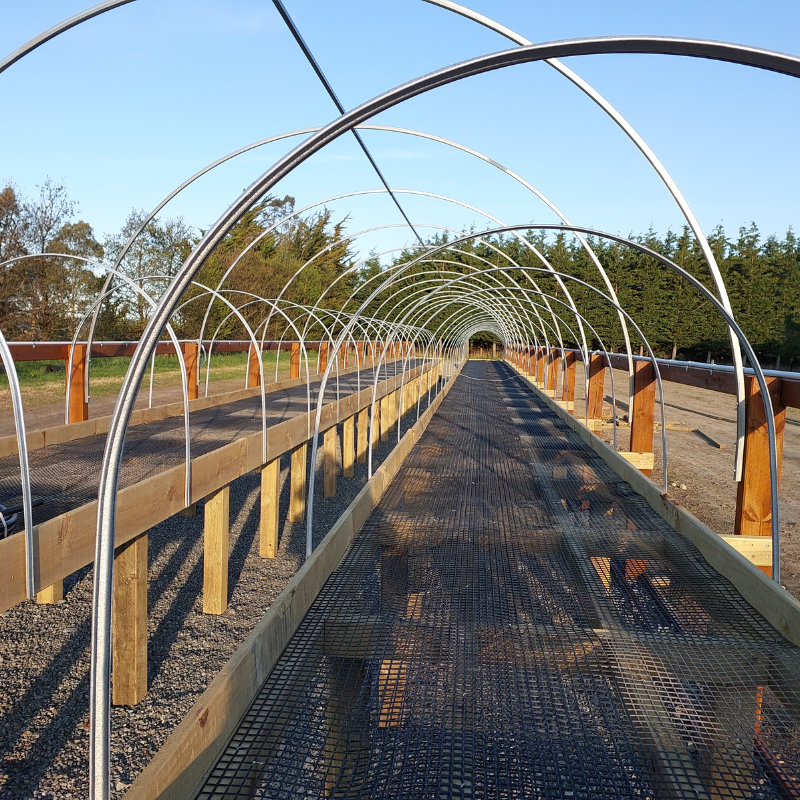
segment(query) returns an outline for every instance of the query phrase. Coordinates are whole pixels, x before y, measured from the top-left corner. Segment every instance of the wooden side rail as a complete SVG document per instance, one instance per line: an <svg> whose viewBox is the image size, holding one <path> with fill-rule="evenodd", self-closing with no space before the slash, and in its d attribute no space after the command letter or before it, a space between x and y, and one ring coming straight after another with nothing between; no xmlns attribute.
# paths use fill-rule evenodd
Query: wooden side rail
<svg viewBox="0 0 800 800"><path fill-rule="evenodd" d="M44 589L92 562L94 556L97 502L93 501L34 527L34 574L36 591ZM184 509L185 465L180 465L119 491L117 505L116 548ZM264 466L262 447L262 432L235 441L192 460L191 503L196 502L220 490L237 478ZM3 566L4 579L0 583L0 612L26 600L24 536L15 535L0 541L0 562ZM306 412L291 419L269 427L267 433L267 464L281 456L308 442L308 432L314 421ZM368 408L372 400L372 386L323 407L321 422L322 432ZM378 398L393 393L399 388L402 378L398 375L381 382L378 387ZM407 382L421 376L423 368L418 367L406 374Z"/></svg>
<svg viewBox="0 0 800 800"><path fill-rule="evenodd" d="M29 452L54 444L59 444L94 435L107 433L110 425L111 415L35 431L29 431L26 436ZM261 391L260 385L254 387L188 401L190 412L206 409L248 398L258 396ZM132 413L130 426L142 424L182 415L184 410L183 400L150 408L136 410ZM289 378L266 384L265 394L305 384L305 376L297 378ZM18 453L16 434L0 438L0 458ZM340 375L352 374L357 370L353 368L346 370L340 370Z"/></svg>

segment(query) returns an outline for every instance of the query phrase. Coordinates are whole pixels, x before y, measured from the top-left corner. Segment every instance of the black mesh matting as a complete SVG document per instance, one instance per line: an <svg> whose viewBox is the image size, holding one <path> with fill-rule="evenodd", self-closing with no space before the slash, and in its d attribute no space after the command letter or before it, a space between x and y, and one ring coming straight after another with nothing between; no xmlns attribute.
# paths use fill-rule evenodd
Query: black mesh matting
<svg viewBox="0 0 800 800"><path fill-rule="evenodd" d="M800 794L800 653L771 627L683 540L500 363L470 362L313 606L200 791L200 798L514 798L780 798Z"/></svg>
<svg viewBox="0 0 800 800"><path fill-rule="evenodd" d="M100 434L31 451L29 457L33 498L42 498L43 504L33 510L35 525L96 499L100 468L107 436ZM120 489L135 483L185 462L185 431L183 415L132 427L127 432L123 462L120 477ZM190 413L191 458L205 454L239 439L261 431L262 425L261 395ZM305 385L271 392L266 395L266 412L268 427L308 410L308 391ZM0 458L0 502L9 507L21 502L20 470L18 455ZM359 377L353 372L338 378L339 397L344 397L372 385L374 374L372 368L362 370ZM392 362L381 368L380 380L402 371L402 362ZM326 402L336 401L337 382L334 374L329 380L325 392ZM311 382L311 409L315 411L319 378ZM408 369L412 369L420 362L413 362ZM21 531L21 522L13 530Z"/></svg>

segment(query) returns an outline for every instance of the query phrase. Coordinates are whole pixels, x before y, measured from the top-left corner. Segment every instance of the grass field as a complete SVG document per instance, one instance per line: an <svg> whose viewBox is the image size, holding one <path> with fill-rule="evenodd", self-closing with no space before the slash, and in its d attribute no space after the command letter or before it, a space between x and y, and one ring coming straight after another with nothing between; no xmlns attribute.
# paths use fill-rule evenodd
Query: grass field
<svg viewBox="0 0 800 800"><path fill-rule="evenodd" d="M40 361L36 362L20 362L16 364L25 406L30 408L63 401L65 392L64 361ZM117 395L130 363L130 357L105 358L97 357L91 363L91 396L101 397ZM244 383L248 353L230 353L213 356L211 362L210 384L239 379ZM181 377L177 356L172 355L156 356L153 383L154 388L179 386ZM266 383L275 380L276 352L264 352L262 356ZM0 410L11 412L11 402L7 376L3 373L0 377ZM287 350L280 354L279 373L288 372L290 355ZM316 373L317 352L309 352L309 369ZM150 383L150 368L142 383L142 391L148 391ZM201 395L206 373L204 363L201 369Z"/></svg>

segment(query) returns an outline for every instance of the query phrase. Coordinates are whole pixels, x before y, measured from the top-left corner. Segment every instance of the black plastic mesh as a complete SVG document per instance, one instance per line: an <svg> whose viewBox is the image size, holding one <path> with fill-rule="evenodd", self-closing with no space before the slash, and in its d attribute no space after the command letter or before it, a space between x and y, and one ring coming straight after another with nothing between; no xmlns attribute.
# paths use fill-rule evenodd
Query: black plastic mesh
<svg viewBox="0 0 800 800"><path fill-rule="evenodd" d="M38 524L96 499L106 435L100 434L31 451L29 457L33 497L43 499L43 504L34 510L34 524ZM119 488L132 485L158 473L183 464L185 459L185 430L183 415L132 427L127 434ZM262 427L261 397L253 397L190 413L191 453L193 458L215 450L235 440L260 432ZM272 425L308 411L308 394L306 384L266 394L267 426ZM22 501L18 455L0 458L0 503L10 507ZM354 373L339 377L339 391L341 398L370 385L374 375L373 369L364 369L358 381ZM381 369L381 380L402 370L402 362L392 362ZM326 388L327 403L336 400L336 379L334 374ZM319 380L314 379L311 389L311 409L315 409ZM22 530L21 520L13 530Z"/></svg>
<svg viewBox="0 0 800 800"><path fill-rule="evenodd" d="M680 537L566 427L534 399L504 364L469 361L464 372L475 380L459 379L335 573L331 576L197 797L316 798L771 798L800 796L800 653L771 627Z"/></svg>

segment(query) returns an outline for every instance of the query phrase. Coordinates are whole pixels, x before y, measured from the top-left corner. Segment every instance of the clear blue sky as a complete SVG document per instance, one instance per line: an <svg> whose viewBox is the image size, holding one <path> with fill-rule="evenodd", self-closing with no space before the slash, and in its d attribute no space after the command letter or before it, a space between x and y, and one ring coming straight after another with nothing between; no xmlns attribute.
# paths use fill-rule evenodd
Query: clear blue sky
<svg viewBox="0 0 800 800"><path fill-rule="evenodd" d="M224 153L261 138L329 121L336 113L269 0L136 0L48 43L0 76L0 181L11 180L28 195L48 176L63 182L100 238L119 229L131 207L148 209L193 172ZM641 132L677 180L706 231L723 222L730 236L753 219L766 234L800 225L799 80L751 69L696 60L650 56L600 56L569 59L566 63L605 94ZM460 141L515 170L553 199L576 223L624 233L681 226L679 211L637 150L591 101L545 64L536 64L497 72L429 93L383 115L376 121L422 130ZM512 46L496 34L419 0L286 0L287 6L347 108L417 75L453 62ZM800 54L800 3L794 0L564 0L540 4L527 0L473 0L469 5L536 41L609 34L683 35L740 42ZM486 165L434 143L386 133L370 133L367 140L393 188L424 189L478 206L507 222L556 221L551 211L509 179ZM377 180L350 139L342 139L319 154L278 187L303 205L349 191L377 188ZM207 227L246 186L292 145L272 144L225 167L187 192L169 211L196 226ZM0 50L4 55L44 29L88 5L92 0L0 0ZM351 215L350 231L401 220L387 198L371 196L334 202L336 216ZM456 227L487 224L477 213L416 197L401 198L412 220ZM363 236L360 247L387 249L410 241L406 230Z"/></svg>

